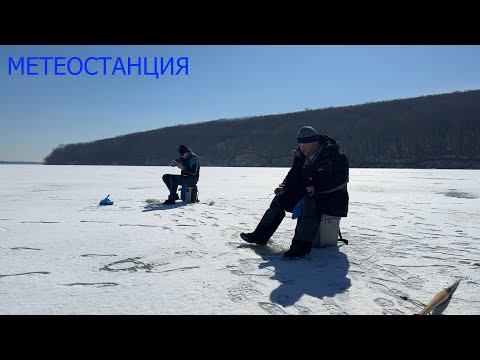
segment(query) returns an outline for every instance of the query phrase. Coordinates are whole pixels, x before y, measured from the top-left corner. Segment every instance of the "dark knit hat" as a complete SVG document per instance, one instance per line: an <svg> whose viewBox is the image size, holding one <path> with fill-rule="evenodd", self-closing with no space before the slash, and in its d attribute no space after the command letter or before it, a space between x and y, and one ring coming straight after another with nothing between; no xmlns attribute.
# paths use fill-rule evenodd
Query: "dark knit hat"
<svg viewBox="0 0 480 360"><path fill-rule="evenodd" d="M189 152L190 150L184 145L180 145L179 150L178 148L178 153L183 155L185 153Z"/></svg>
<svg viewBox="0 0 480 360"><path fill-rule="evenodd" d="M318 135L316 131L313 127L309 126L304 126L298 131L297 136L297 142L300 143L312 143L314 142L319 141Z"/></svg>

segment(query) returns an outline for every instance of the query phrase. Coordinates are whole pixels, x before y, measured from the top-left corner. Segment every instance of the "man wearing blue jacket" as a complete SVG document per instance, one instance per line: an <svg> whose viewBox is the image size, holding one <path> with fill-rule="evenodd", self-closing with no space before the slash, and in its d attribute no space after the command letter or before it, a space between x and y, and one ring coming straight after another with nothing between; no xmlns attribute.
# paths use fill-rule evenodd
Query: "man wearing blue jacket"
<svg viewBox="0 0 480 360"><path fill-rule="evenodd" d="M199 174L200 166L198 156L189 148L184 145L181 145L178 150L179 155L176 159L171 161L171 166L181 169L181 175L165 174L162 178L170 192L168 199L162 204L167 205L175 204L175 201L180 199L177 193L177 188L185 183L187 187L195 187L199 179Z"/></svg>

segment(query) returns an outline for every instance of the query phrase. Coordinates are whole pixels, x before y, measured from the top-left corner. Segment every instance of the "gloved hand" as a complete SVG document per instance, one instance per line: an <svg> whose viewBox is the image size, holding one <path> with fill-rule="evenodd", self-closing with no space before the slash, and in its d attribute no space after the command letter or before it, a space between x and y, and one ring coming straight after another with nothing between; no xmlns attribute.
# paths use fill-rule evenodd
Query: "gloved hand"
<svg viewBox="0 0 480 360"><path fill-rule="evenodd" d="M177 162L174 160L172 160L170 164L171 164L172 168L173 167L177 166Z"/></svg>
<svg viewBox="0 0 480 360"><path fill-rule="evenodd" d="M308 196L313 196L314 194L314 187L313 185L311 186L306 187L306 192L310 195Z"/></svg>
<svg viewBox="0 0 480 360"><path fill-rule="evenodd" d="M274 191L274 193L277 197L278 196L282 195L285 191L285 190L283 186L278 186Z"/></svg>

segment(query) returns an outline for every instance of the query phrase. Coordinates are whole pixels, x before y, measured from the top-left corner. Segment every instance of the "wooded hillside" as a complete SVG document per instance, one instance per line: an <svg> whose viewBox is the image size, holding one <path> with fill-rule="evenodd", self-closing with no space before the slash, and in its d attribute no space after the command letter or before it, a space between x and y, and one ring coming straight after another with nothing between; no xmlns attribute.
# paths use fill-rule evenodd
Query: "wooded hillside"
<svg viewBox="0 0 480 360"><path fill-rule="evenodd" d="M225 119L193 124L168 127L85 143L69 144L55 148L44 160L44 164L150 165L167 165L176 154L179 144L186 144L200 157L202 166L264 166L287 167L292 165L291 150L296 148L296 133L301 126L312 125L318 132L330 135L338 141L342 150L349 158L351 167L470 168L480 168L480 90L469 91L363 104L354 106L308 110L300 112L235 119Z"/></svg>

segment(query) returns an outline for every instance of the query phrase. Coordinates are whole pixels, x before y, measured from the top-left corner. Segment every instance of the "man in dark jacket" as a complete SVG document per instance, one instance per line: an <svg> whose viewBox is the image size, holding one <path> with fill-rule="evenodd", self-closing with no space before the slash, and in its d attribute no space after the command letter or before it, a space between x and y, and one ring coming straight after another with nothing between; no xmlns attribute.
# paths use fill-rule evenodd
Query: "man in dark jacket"
<svg viewBox="0 0 480 360"><path fill-rule="evenodd" d="M184 145L181 145L178 150L179 155L176 159L171 161L171 166L181 168L181 175L164 174L162 178L170 192L168 199L163 204L167 205L174 204L176 200L180 200L177 193L178 186L182 185L185 183L187 187L195 187L199 179L199 174L200 166L198 156L192 152L193 151Z"/></svg>
<svg viewBox="0 0 480 360"><path fill-rule="evenodd" d="M315 234L318 228L321 214L339 217L347 217L349 197L347 189L347 184L349 180L349 165L347 157L340 153L338 144L334 139L326 135L318 135L314 128L305 125L297 133L298 148L294 151L294 162L283 182L275 190L275 197L253 233L240 233L241 238L247 242L265 246L275 232L285 216L285 211L292 212L297 204L301 201L301 214L298 218L294 236L289 250L283 254L287 258L297 259L310 253Z"/></svg>

